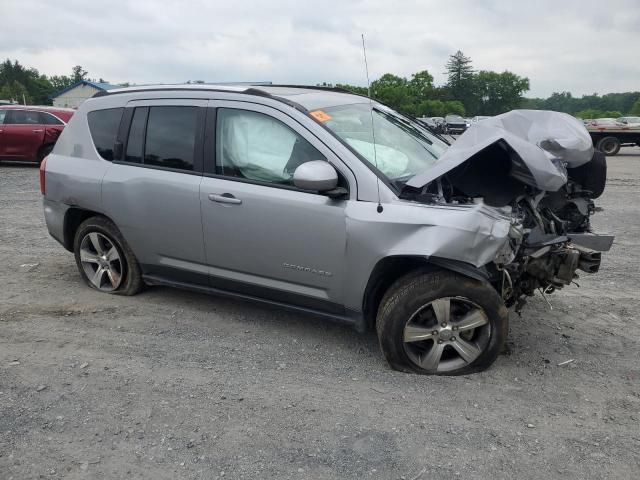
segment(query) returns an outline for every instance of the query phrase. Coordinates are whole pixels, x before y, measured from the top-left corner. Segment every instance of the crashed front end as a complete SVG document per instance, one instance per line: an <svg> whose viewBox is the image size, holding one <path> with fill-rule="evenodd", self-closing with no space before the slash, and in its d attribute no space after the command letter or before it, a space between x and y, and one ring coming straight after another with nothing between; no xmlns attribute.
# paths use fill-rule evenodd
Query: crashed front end
<svg viewBox="0 0 640 480"><path fill-rule="evenodd" d="M583 125L571 116L555 112L519 110L510 112L475 124L450 147L432 169L411 179L403 188L401 198L425 204L447 206L481 206L484 215L491 211L500 218L493 222L505 235L495 235L494 239L504 238L496 250L468 248L469 257L461 260L481 266L508 306L522 307L527 297L539 291L544 295L577 281L579 271L596 274L600 266L601 252L610 250L614 237L592 233L590 218L596 211L594 200L603 193L606 181L606 161L603 154L593 150L591 140ZM505 218L509 219L506 233ZM485 257L490 250L492 258Z"/></svg>

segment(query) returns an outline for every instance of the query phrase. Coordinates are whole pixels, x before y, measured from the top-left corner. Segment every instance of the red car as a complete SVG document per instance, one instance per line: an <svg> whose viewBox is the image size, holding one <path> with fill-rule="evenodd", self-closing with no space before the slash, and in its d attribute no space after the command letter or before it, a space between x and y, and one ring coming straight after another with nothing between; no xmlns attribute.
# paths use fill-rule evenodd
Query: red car
<svg viewBox="0 0 640 480"><path fill-rule="evenodd" d="M71 109L40 106L0 105L0 160L12 160L36 162L41 162L44 157L50 153L57 139L76 110Z"/></svg>

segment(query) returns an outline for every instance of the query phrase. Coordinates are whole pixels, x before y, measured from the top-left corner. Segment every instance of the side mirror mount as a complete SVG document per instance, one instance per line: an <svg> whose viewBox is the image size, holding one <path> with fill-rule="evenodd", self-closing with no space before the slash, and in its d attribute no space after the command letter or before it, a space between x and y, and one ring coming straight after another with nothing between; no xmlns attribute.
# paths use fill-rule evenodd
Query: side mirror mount
<svg viewBox="0 0 640 480"><path fill-rule="evenodd" d="M295 169L293 176L293 182L296 187L305 190L310 190L325 193L336 189L338 182L338 176L334 167L326 161L321 160L307 162L300 165Z"/></svg>

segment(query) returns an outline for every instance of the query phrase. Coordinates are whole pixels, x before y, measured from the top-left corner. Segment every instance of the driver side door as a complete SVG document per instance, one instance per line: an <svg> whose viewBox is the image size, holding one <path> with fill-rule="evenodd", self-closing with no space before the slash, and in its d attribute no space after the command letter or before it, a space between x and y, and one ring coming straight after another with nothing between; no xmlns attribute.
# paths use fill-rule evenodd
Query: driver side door
<svg viewBox="0 0 640 480"><path fill-rule="evenodd" d="M210 286L270 300L342 314L342 296L345 274L346 226L345 209L349 199L332 199L318 193L300 190L293 185L292 174L297 166L307 161L324 160L333 164L341 175L340 162L329 149L292 118L273 108L245 102L211 101L207 119L207 135L205 143L205 171L200 190L206 260L209 267ZM343 173L341 181L355 194L355 188Z"/></svg>

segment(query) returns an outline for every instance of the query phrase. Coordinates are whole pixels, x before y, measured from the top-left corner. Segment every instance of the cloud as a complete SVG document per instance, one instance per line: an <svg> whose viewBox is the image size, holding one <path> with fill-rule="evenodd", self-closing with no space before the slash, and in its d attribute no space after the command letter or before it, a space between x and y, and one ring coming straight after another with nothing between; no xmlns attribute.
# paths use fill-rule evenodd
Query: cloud
<svg viewBox="0 0 640 480"><path fill-rule="evenodd" d="M80 64L94 77L116 82L154 83L192 80L221 81L271 80L282 83L365 83L360 34L366 35L369 64L372 79L390 71L405 76L427 68L439 83L445 82L444 69L448 56L459 49L472 58L475 69L510 71L530 78L532 96L546 96L555 91L569 90L575 95L639 89L640 66L629 53L640 50L640 10L634 0L612 0L608 2L585 0L518 2L461 0L444 5L441 1L341 1L305 2L285 0L216 2L192 1L111 0L108 4L75 0L52 2L45 0L24 0L2 4L3 24L15 27L5 31L0 46L0 58L13 58L48 75L69 73L73 65Z"/></svg>

